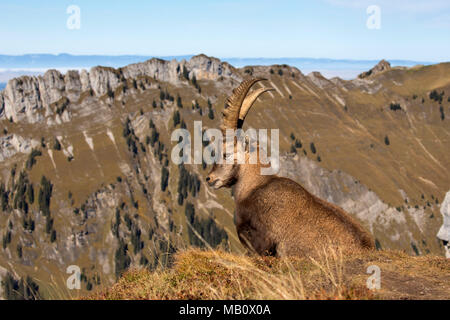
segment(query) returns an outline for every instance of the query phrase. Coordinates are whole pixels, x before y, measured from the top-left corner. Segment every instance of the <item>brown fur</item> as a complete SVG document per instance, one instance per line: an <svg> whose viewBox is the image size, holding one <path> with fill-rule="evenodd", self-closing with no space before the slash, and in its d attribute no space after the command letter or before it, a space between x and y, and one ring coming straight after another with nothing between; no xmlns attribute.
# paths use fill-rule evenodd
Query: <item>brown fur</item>
<svg viewBox="0 0 450 320"><path fill-rule="evenodd" d="M268 176L260 175L260 165L239 164L231 165L233 174L231 179L224 186L229 187L235 183L234 193L236 206L235 221L238 235L241 242L249 251L264 255L287 256L316 256L318 251L331 245L337 246L344 251L375 248L372 238L352 217L339 207L322 200L311 194L300 185L292 180L276 176ZM209 175L210 181L214 180L216 168Z"/></svg>
<svg viewBox="0 0 450 320"><path fill-rule="evenodd" d="M215 164L207 178L208 183L215 188L235 186L235 201L236 205L235 222L239 239L246 248L261 255L288 256L317 256L323 248L337 247L343 251L351 251L374 248L374 242L372 238L352 217L339 207L322 200L311 194L300 185L292 180L275 176L260 175L261 164L249 164L250 152L257 152L258 148L248 148L245 154L246 158L245 164L223 164ZM244 99L252 85L261 79L251 79L244 81L228 100L234 102L224 115L224 128L242 128L245 114L239 123L237 119L242 103L251 106L255 98ZM235 142L235 154L238 149Z"/></svg>

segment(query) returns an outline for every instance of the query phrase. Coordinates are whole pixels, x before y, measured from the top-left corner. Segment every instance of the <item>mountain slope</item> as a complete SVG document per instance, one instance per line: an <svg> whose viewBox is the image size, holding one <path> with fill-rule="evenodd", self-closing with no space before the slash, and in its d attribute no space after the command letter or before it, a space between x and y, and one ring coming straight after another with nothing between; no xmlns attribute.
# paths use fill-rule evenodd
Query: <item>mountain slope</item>
<svg viewBox="0 0 450 320"><path fill-rule="evenodd" d="M83 291L110 284L129 266L146 266L152 269L171 264L171 252L191 245L219 247L238 253L244 252L235 233L233 221L234 204L230 190L211 191L203 182L209 168L199 165L176 166L170 159L173 142L169 141L173 129L183 126L193 130L193 121L200 120L205 128L218 128L225 97L245 76L264 76L269 80L263 84L277 89L257 102L248 116L246 127L280 129L281 175L289 176L323 199L336 203L354 215L375 235L379 247L404 250L410 254L443 253L442 245L435 236L442 223L439 206L450 186L449 128L450 110L450 63L409 69L396 67L364 79L345 81L338 78L326 79L316 72L305 76L297 69L287 66L252 66L238 69L217 59L201 55L182 62L155 59L117 69L96 66L89 73L72 71L64 75L52 69L40 77L23 77L10 80L5 90L0 92L0 151L1 195L0 231L3 246L0 250L0 266L17 280L28 275L39 285L42 296L49 297L65 292L66 269L70 264L82 268Z"/></svg>

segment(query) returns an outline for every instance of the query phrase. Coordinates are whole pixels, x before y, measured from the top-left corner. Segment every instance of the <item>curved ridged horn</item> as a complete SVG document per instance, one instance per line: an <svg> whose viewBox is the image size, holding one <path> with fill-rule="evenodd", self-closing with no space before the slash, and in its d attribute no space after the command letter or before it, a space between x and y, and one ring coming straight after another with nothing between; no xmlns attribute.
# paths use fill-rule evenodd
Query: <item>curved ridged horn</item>
<svg viewBox="0 0 450 320"><path fill-rule="evenodd" d="M234 89L232 95L227 99L223 113L222 128L223 132L227 129L236 129L238 124L239 116L241 107L247 94L251 88L254 84L265 79L259 78L250 78L243 81L238 87Z"/></svg>
<svg viewBox="0 0 450 320"><path fill-rule="evenodd" d="M272 88L261 88L256 90L251 93L245 98L243 102L240 110L238 124L238 128L242 128L245 118L247 115L250 109L259 96L266 92L270 91L274 91L274 89Z"/></svg>

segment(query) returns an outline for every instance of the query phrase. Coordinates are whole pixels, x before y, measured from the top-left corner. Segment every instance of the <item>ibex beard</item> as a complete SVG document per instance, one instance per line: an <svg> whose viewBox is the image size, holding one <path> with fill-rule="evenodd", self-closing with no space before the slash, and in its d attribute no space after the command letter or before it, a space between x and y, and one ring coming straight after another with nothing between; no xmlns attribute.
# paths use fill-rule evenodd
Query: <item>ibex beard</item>
<svg viewBox="0 0 450 320"><path fill-rule="evenodd" d="M319 248L334 246L343 252L359 250L374 249L374 242L370 234L366 231L347 213L342 209L318 198L310 193L299 184L289 179L272 175L261 174L261 170L271 165L259 162L255 164L248 161L256 151L259 160L258 148L252 148L250 144L246 144L245 153L246 162L242 163L233 160L215 164L206 179L210 186L215 188L228 187L234 187L234 195L236 208L235 219L237 233L241 242L249 251L262 255L282 256L317 256ZM249 93L252 86L265 79L250 78L241 83L227 100L223 114L222 131L241 129L248 112L259 96L272 89L263 87ZM235 143L231 149L237 152L239 144ZM235 158L234 154L224 154L225 159L231 157ZM228 151L230 146L224 146Z"/></svg>

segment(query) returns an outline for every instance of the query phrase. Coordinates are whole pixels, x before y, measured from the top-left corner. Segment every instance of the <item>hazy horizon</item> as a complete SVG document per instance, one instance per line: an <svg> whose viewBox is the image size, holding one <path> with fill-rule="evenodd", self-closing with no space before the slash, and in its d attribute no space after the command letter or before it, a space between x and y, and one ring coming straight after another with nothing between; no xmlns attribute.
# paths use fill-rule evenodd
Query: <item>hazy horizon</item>
<svg viewBox="0 0 450 320"><path fill-rule="evenodd" d="M4 87L6 82L13 78L25 75L35 76L43 74L47 69L56 69L63 73L69 70L74 70L89 69L97 65L101 65L116 68L125 66L129 64L143 62L152 58L158 58L166 60L170 60L175 59L179 61L183 59L189 60L194 55L148 56L134 55L130 54L126 55L75 55L66 53L56 54L40 54L33 53L21 55L0 55L0 90ZM360 73L368 70L380 60L339 59L327 58L295 57L216 57L227 62L236 67L240 68L249 65L263 65L286 64L297 68L305 74L315 71L319 72L324 76L328 78L337 77L344 79L351 79L356 77ZM419 64L427 65L441 62L403 60L393 59L385 59L395 66L403 66L410 67Z"/></svg>
<svg viewBox="0 0 450 320"><path fill-rule="evenodd" d="M210 55L203 52L194 53L161 55L153 54L141 54L127 53L121 54L107 53L85 54L79 54L68 52L60 52L56 53L46 52L30 52L18 54L8 54L0 52L0 57L14 57L37 56L51 56L56 57L61 56L84 57L136 57L165 58L172 57L176 58L191 57L204 54L205 55L221 59L301 59L322 60L345 61L379 61L383 59L387 60L406 61L420 61L420 59L394 58L385 57L366 59L360 59L348 57L349 58L339 58L327 56L284 56L283 55L277 56L268 56L260 55L250 56L240 55L222 56ZM450 56L449 59L437 60L427 59L423 61L437 63L450 61Z"/></svg>

